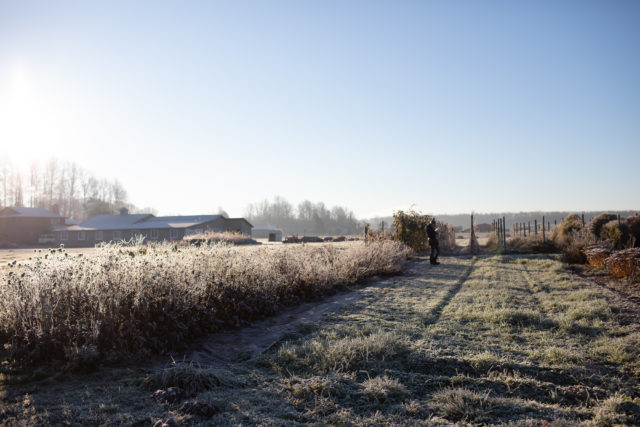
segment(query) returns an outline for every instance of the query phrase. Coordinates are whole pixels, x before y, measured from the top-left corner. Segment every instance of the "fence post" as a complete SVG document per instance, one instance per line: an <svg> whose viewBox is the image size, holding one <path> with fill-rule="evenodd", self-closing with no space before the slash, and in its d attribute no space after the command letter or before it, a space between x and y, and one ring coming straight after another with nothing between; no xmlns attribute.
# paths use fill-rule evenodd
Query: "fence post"
<svg viewBox="0 0 640 427"><path fill-rule="evenodd" d="M506 225L505 216L503 216L503 246L505 249L506 251Z"/></svg>
<svg viewBox="0 0 640 427"><path fill-rule="evenodd" d="M542 230L543 244L546 240L545 233L545 219L543 215L542 220Z"/></svg>

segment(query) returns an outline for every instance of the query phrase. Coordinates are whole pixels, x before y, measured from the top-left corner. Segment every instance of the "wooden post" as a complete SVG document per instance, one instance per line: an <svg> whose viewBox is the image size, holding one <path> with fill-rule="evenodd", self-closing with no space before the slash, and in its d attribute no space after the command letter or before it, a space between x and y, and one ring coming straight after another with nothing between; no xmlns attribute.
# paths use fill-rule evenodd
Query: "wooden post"
<svg viewBox="0 0 640 427"><path fill-rule="evenodd" d="M531 225L529 220L528 222L528 232L530 236L531 233Z"/></svg>
<svg viewBox="0 0 640 427"><path fill-rule="evenodd" d="M475 234L474 233L473 216L473 212L470 217L470 225L471 235Z"/></svg>
<svg viewBox="0 0 640 427"><path fill-rule="evenodd" d="M584 214L583 212L581 216L582 222L583 227L585 225L585 221Z"/></svg>
<svg viewBox="0 0 640 427"><path fill-rule="evenodd" d="M505 249L506 251L506 224L505 217L504 215L502 220L503 222L503 246Z"/></svg>
<svg viewBox="0 0 640 427"><path fill-rule="evenodd" d="M546 239L545 234L545 219L543 215L542 220L542 233L543 241L544 243Z"/></svg>

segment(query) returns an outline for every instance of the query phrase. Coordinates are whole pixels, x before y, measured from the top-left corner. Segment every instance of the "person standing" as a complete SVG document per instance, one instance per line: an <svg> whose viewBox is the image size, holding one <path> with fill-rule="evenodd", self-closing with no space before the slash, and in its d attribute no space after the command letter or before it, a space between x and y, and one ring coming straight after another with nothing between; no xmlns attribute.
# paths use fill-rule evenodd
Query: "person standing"
<svg viewBox="0 0 640 427"><path fill-rule="evenodd" d="M440 264L437 260L439 253L439 243L437 237L437 233L438 229L436 227L436 221L434 217L427 227L426 232L427 230L428 241L431 248L430 259L430 263L433 265L438 265Z"/></svg>

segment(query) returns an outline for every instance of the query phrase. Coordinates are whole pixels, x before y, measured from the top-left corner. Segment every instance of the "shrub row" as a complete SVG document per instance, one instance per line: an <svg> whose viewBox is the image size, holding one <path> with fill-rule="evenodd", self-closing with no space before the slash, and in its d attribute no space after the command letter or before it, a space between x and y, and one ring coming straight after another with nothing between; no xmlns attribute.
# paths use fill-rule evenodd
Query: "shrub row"
<svg viewBox="0 0 640 427"><path fill-rule="evenodd" d="M71 256L61 250L41 256L28 265L12 264L7 273L0 273L0 340L14 360L28 362L54 359L82 365L114 361L133 356L142 356L178 348L187 339L224 328L236 326L277 312L282 306L322 295L338 287L355 283L366 277L400 273L410 253L409 249L399 242L383 241L366 245L357 243L343 250L330 245L308 246L233 247L221 244L182 247L170 244L130 247L115 245L103 246L93 257Z"/></svg>

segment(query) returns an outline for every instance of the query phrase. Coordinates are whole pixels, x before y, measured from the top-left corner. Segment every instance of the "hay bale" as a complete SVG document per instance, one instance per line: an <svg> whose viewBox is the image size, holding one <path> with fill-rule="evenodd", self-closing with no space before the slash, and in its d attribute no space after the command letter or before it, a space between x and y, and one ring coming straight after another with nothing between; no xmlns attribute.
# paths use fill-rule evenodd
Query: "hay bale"
<svg viewBox="0 0 640 427"><path fill-rule="evenodd" d="M606 259L605 263L608 273L617 278L629 278L633 281L637 281L640 280L640 248L632 248L613 253Z"/></svg>
<svg viewBox="0 0 640 427"><path fill-rule="evenodd" d="M590 245L585 248L584 251L588 264L593 267L598 268L604 266L606 260L612 253L612 249L604 245Z"/></svg>

